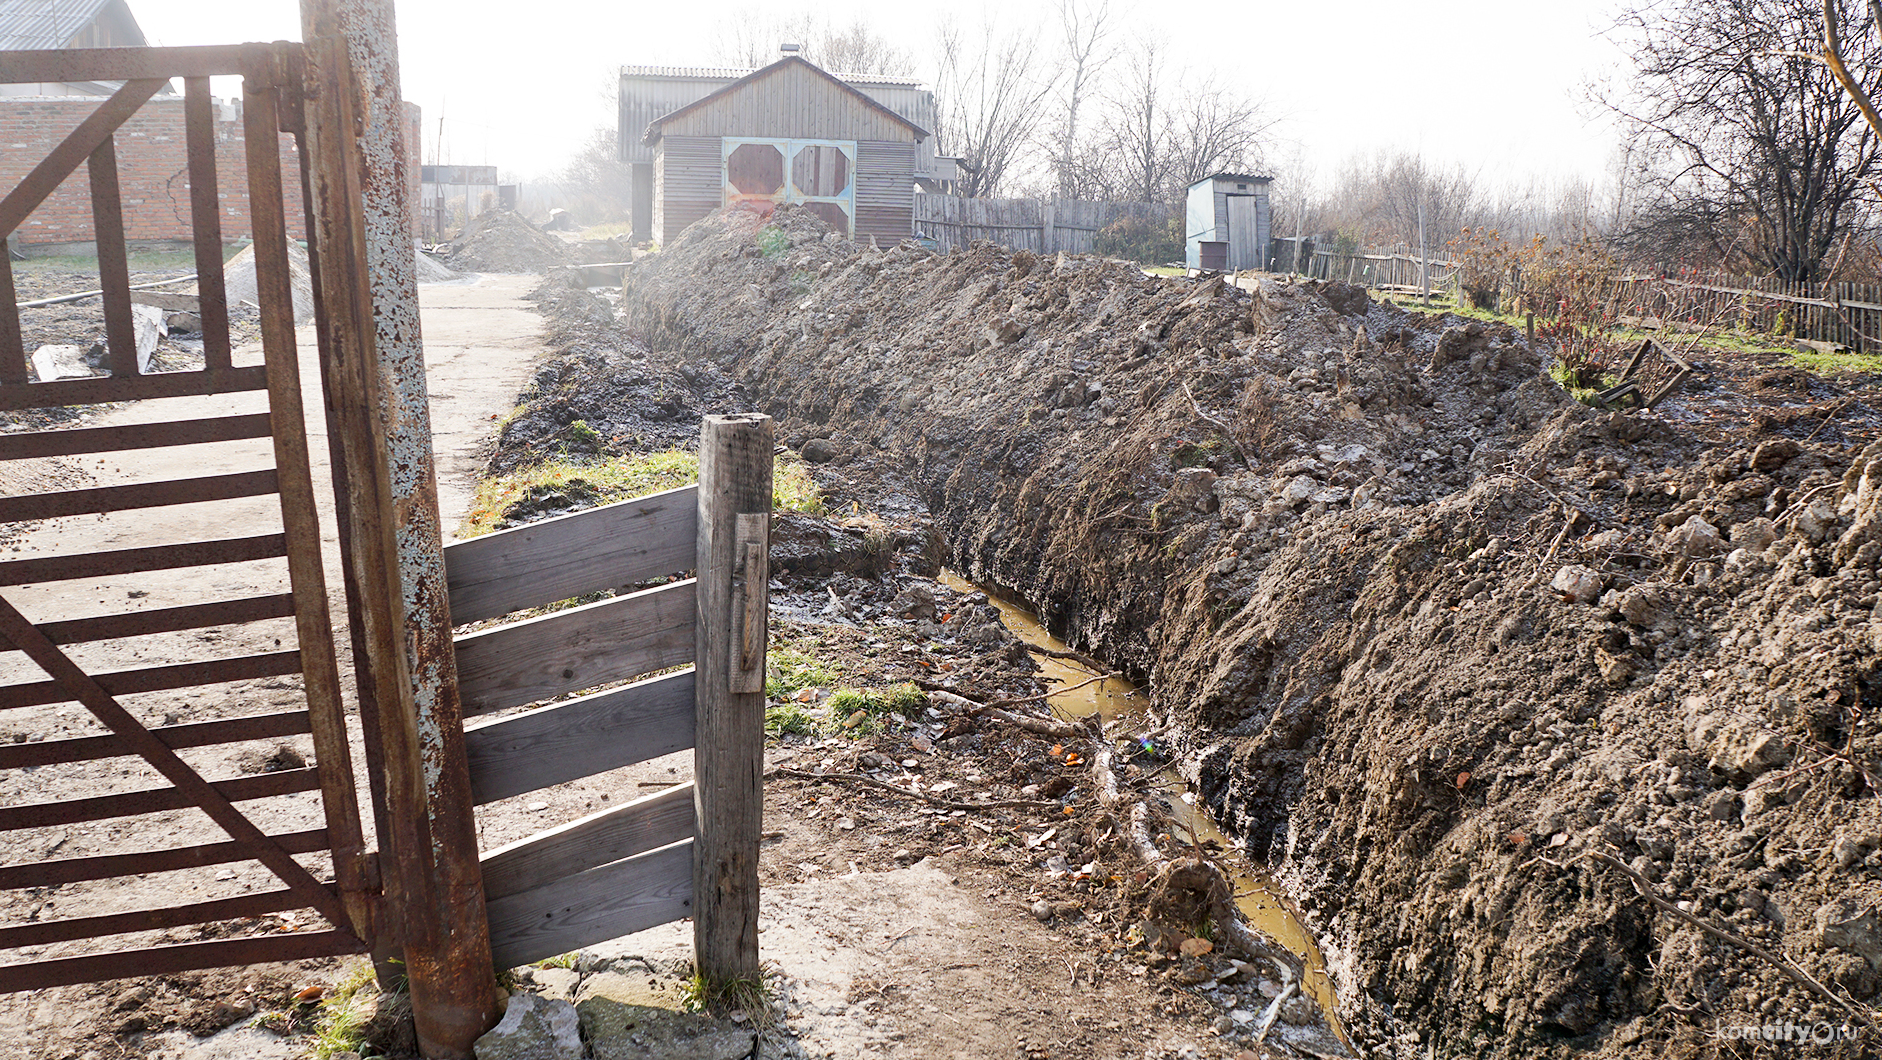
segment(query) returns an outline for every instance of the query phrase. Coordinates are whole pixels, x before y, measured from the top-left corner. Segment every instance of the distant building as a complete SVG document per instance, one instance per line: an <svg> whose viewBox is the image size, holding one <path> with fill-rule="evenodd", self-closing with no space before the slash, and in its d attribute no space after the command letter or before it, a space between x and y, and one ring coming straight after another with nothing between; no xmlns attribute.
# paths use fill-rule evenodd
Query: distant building
<svg viewBox="0 0 1882 1060"><path fill-rule="evenodd" d="M147 46L147 41L125 0L0 0L0 51ZM82 82L70 83L45 83L0 84L0 95L60 96L79 95L111 95L121 83Z"/></svg>
<svg viewBox="0 0 1882 1060"><path fill-rule="evenodd" d="M1271 217L1270 196L1271 177L1223 172L1206 177L1189 185L1186 196L1186 263L1189 268L1228 271L1264 268L1269 246Z"/></svg>
<svg viewBox="0 0 1882 1060"><path fill-rule="evenodd" d="M834 75L801 58L787 45L784 59L755 71L624 67L621 74L619 137L623 161L632 166L635 239L673 240L685 227L722 206L741 201L762 204L798 202L808 205L847 237L893 243L912 235L914 189L956 179L955 160L936 156L932 132L936 115L933 93L911 80Z"/></svg>

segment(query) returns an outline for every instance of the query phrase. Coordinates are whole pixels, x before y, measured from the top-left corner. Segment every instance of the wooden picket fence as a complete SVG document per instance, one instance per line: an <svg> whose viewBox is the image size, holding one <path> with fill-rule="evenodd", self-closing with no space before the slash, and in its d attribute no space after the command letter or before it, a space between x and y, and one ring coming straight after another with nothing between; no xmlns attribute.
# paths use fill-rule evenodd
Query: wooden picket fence
<svg viewBox="0 0 1882 1060"><path fill-rule="evenodd" d="M1621 275L1614 280L1613 311L1649 327L1735 329L1869 352L1882 348L1882 286L1848 283L1813 283L1719 273L1692 273L1671 277Z"/></svg>
<svg viewBox="0 0 1882 1060"><path fill-rule="evenodd" d="M1174 216L1175 208L1167 204L1024 198L1010 199L966 198L943 194L917 193L914 200L916 237L942 251L960 250L977 240L987 240L1009 248L1044 253L1091 253L1096 233L1121 218L1138 217L1161 225Z"/></svg>
<svg viewBox="0 0 1882 1060"><path fill-rule="evenodd" d="M1349 252L1318 245L1312 238L1273 237L1269 256L1270 271L1295 274L1326 280L1335 280L1383 290L1396 291L1422 290L1427 277L1433 293L1454 292L1461 263L1436 257L1420 258L1409 244L1402 243Z"/></svg>

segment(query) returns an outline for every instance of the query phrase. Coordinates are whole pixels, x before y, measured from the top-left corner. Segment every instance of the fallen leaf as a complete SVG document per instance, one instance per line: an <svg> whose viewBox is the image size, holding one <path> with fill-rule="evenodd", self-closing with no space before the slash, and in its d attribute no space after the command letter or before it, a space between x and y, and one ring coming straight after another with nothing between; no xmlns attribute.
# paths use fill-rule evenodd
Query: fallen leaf
<svg viewBox="0 0 1882 1060"><path fill-rule="evenodd" d="M1459 773L1456 779L1456 785L1459 790L1463 789L1471 779L1472 773L1468 771L1464 771Z"/></svg>
<svg viewBox="0 0 1882 1060"><path fill-rule="evenodd" d="M1212 942L1206 939L1198 938L1187 938L1181 943L1179 948L1182 955L1186 957L1197 957L1211 953L1214 947Z"/></svg>

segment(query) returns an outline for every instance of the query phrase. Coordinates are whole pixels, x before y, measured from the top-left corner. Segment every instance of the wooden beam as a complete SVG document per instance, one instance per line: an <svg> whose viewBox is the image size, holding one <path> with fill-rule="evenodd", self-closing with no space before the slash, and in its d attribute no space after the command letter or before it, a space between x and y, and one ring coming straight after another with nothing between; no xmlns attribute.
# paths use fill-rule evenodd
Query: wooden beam
<svg viewBox="0 0 1882 1060"><path fill-rule="evenodd" d="M466 726L465 741L474 800L478 805L694 747L694 672L690 669L497 720Z"/></svg>
<svg viewBox="0 0 1882 1060"><path fill-rule="evenodd" d="M688 783L605 810L497 849L485 855L482 862L486 891L494 899L532 890L571 875L694 837L694 787Z"/></svg>
<svg viewBox="0 0 1882 1060"><path fill-rule="evenodd" d="M452 622L459 625L572 598L604 588L619 588L693 568L696 543L697 486L686 486L505 530L444 546Z"/></svg>
<svg viewBox="0 0 1882 1060"><path fill-rule="evenodd" d="M624 680L693 661L695 582L684 581L455 638L462 710L468 716L544 700L559 694Z"/></svg>
<svg viewBox="0 0 1882 1060"><path fill-rule="evenodd" d="M515 967L689 916L693 911L693 841L689 840L576 874L537 888L493 900L488 903L492 955L497 968Z"/></svg>
<svg viewBox="0 0 1882 1060"><path fill-rule="evenodd" d="M766 615L765 534L771 509L774 426L769 416L747 414L704 417L700 449L695 774L698 830L694 863L696 968L711 983L760 979L757 929L759 908L758 849L762 830L764 714L763 675Z"/></svg>

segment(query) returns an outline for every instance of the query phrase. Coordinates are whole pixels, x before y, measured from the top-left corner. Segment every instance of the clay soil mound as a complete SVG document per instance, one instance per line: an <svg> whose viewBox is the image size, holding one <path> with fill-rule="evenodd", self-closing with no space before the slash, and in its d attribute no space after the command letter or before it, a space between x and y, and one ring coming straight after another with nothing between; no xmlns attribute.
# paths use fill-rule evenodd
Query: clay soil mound
<svg viewBox="0 0 1882 1060"><path fill-rule="evenodd" d="M638 338L780 420L780 438L855 482L922 498L956 569L1024 597L1068 642L1126 669L1151 691L1154 719L1220 820L1290 885L1322 941L1356 1042L1383 1055L1711 1055L1722 1027L1861 1026L1882 991L1882 854L1881 626L1882 450L1756 419L1721 443L1687 434L1678 399L1658 413L1602 413L1573 402L1543 374L1544 360L1508 328L1401 312L1344 285L1167 281L1114 262L975 247L952 255L864 248L830 236L812 216L786 207L770 222L735 212L706 219L629 275L621 309ZM1751 952L1780 952L1834 997ZM635 415L597 401L586 422ZM1647 901L1653 896L1704 921L1710 932Z"/></svg>
<svg viewBox="0 0 1882 1060"><path fill-rule="evenodd" d="M460 237L452 243L443 263L457 272L520 273L541 273L552 267L570 263L570 253L568 244L535 228L524 218L512 211L490 210L474 218Z"/></svg>

